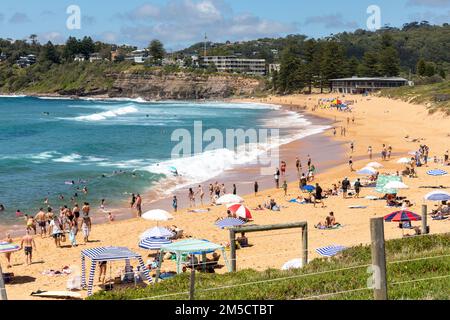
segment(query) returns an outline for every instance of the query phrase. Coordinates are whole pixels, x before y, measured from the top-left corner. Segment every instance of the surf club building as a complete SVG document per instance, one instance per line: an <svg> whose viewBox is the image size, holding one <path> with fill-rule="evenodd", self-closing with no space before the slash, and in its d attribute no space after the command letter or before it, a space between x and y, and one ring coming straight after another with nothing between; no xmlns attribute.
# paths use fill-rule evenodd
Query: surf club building
<svg viewBox="0 0 450 320"><path fill-rule="evenodd" d="M239 58L235 56L202 56L202 66L206 67L210 65L214 65L217 69L218 72L222 72L241 73L253 75L258 75L265 76L267 71L266 64L266 59L255 59Z"/></svg>
<svg viewBox="0 0 450 320"><path fill-rule="evenodd" d="M337 93L352 94L360 94L369 93L383 89L390 88L400 87L410 85L413 83L403 78L397 77L380 77L376 78L362 77L351 77L353 78L331 79L330 80L332 87L332 91Z"/></svg>

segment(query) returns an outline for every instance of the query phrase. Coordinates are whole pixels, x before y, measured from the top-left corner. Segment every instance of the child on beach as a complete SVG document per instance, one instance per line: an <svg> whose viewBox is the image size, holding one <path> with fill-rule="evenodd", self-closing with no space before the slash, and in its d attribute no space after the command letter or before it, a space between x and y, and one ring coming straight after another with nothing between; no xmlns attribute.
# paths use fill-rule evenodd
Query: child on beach
<svg viewBox="0 0 450 320"><path fill-rule="evenodd" d="M173 208L175 213L177 212L178 208L178 201L176 196L173 197L172 206Z"/></svg>
<svg viewBox="0 0 450 320"><path fill-rule="evenodd" d="M5 256L7 260L7 268L11 268L12 267L11 264L11 257L12 253L11 252L7 252L6 254L5 252ZM3 242L11 244L13 243L13 241L10 235L11 234L7 234L7 236L3 241Z"/></svg>
<svg viewBox="0 0 450 320"><path fill-rule="evenodd" d="M284 191L285 196L287 196L288 186L287 181L285 180L282 186L282 187Z"/></svg>

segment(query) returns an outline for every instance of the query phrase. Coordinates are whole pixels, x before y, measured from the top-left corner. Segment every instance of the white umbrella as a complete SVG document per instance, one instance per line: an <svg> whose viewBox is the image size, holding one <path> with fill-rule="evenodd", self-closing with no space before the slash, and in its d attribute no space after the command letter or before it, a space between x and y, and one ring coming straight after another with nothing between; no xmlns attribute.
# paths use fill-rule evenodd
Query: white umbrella
<svg viewBox="0 0 450 320"><path fill-rule="evenodd" d="M409 186L408 186L402 182L398 181L390 181L386 186L385 184L384 189L397 189L395 190L404 189L409 189Z"/></svg>
<svg viewBox="0 0 450 320"><path fill-rule="evenodd" d="M303 263L302 259L296 259L289 261L283 265L282 270L300 269L303 268Z"/></svg>
<svg viewBox="0 0 450 320"><path fill-rule="evenodd" d="M381 164L377 162L372 162L368 164L367 167L370 167L378 169L378 168L382 168L385 167Z"/></svg>
<svg viewBox="0 0 450 320"><path fill-rule="evenodd" d="M141 241L145 239L154 238L170 238L174 236L174 233L166 228L160 227L156 227L152 229L150 229L141 234L140 239Z"/></svg>
<svg viewBox="0 0 450 320"><path fill-rule="evenodd" d="M142 215L142 217L144 220L153 221L168 221L173 219L173 216L168 212L164 210L158 210L160 209L156 210L152 210L147 212Z"/></svg>
<svg viewBox="0 0 450 320"><path fill-rule="evenodd" d="M425 200L430 201L434 201L438 202L443 201L450 201L450 193L449 193L442 191L433 191L435 192L431 192L425 196Z"/></svg>
<svg viewBox="0 0 450 320"><path fill-rule="evenodd" d="M221 205L234 204L243 203L244 201L242 198L236 195L231 194L227 194L219 198L216 202L216 204Z"/></svg>
<svg viewBox="0 0 450 320"><path fill-rule="evenodd" d="M398 160L397 163L400 164L409 164L411 161L411 159L406 158L402 158Z"/></svg>
<svg viewBox="0 0 450 320"><path fill-rule="evenodd" d="M375 169L371 167L366 167L362 169L358 171L357 170L357 174L362 175L373 175L377 174L378 171Z"/></svg>

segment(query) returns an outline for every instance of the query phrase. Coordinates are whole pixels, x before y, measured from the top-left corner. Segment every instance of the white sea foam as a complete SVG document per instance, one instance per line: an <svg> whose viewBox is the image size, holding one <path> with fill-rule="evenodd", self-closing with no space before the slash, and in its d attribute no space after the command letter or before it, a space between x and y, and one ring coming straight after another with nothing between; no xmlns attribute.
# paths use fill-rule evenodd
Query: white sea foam
<svg viewBox="0 0 450 320"><path fill-rule="evenodd" d="M73 119L73 120L80 121L103 121L108 119L135 113L138 113L139 111L136 107L132 106L127 106L125 107L124 107L99 113L91 114L92 115L81 116L74 118Z"/></svg>

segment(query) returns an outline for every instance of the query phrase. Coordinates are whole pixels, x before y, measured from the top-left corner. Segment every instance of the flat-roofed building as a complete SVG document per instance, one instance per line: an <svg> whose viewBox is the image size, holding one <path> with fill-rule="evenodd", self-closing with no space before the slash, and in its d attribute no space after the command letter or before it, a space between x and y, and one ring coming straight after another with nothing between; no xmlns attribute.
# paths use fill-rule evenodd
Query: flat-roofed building
<svg viewBox="0 0 450 320"><path fill-rule="evenodd" d="M215 66L219 72L223 72L242 73L254 75L266 75L266 59L256 59L238 58L235 56L203 56L202 59L202 66L206 67L210 65L215 65Z"/></svg>
<svg viewBox="0 0 450 320"><path fill-rule="evenodd" d="M332 91L335 92L349 94L359 94L368 93L376 91L383 89L390 88L412 85L409 81L403 78L397 77L353 77L349 78L335 79L330 79L332 87Z"/></svg>

